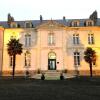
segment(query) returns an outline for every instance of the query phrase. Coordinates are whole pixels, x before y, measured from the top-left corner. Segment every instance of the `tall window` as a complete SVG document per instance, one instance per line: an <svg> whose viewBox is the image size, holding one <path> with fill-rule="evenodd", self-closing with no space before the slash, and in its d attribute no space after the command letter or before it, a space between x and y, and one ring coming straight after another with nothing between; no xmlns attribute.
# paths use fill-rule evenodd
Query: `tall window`
<svg viewBox="0 0 100 100"><path fill-rule="evenodd" d="M13 65L13 56L9 56L9 64L11 68Z"/></svg>
<svg viewBox="0 0 100 100"><path fill-rule="evenodd" d="M54 33L49 33L48 38L48 44L50 45L54 45L55 44L55 40Z"/></svg>
<svg viewBox="0 0 100 100"><path fill-rule="evenodd" d="M25 37L25 46L27 47L31 46L31 35L30 34L26 34Z"/></svg>
<svg viewBox="0 0 100 100"><path fill-rule="evenodd" d="M79 66L80 64L80 53L78 52L74 52L74 64L75 66Z"/></svg>
<svg viewBox="0 0 100 100"><path fill-rule="evenodd" d="M73 34L73 44L79 44L79 34Z"/></svg>
<svg viewBox="0 0 100 100"><path fill-rule="evenodd" d="M94 34L88 34L88 44L94 44Z"/></svg>
<svg viewBox="0 0 100 100"><path fill-rule="evenodd" d="M30 67L31 65L31 53L28 51L26 51L25 56L25 67Z"/></svg>

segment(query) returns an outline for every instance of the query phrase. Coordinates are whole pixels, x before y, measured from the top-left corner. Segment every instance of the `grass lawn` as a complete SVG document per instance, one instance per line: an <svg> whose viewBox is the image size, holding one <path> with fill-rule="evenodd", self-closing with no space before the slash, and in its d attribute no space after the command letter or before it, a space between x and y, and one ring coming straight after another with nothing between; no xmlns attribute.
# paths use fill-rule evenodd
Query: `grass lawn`
<svg viewBox="0 0 100 100"><path fill-rule="evenodd" d="M13 80L10 78L0 78L0 100L100 100L100 77L95 78L83 77L78 77L80 78L76 78L64 80L39 80L31 79L17 78Z"/></svg>

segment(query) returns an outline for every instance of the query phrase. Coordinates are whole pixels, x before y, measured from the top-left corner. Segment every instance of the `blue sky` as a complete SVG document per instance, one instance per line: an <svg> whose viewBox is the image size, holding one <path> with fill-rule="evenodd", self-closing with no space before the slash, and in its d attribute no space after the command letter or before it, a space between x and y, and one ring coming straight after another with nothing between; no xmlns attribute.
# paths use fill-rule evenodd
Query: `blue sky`
<svg viewBox="0 0 100 100"><path fill-rule="evenodd" d="M30 20L39 19L39 16L42 15L43 17L43 19L62 19L63 15L64 17L65 15L66 19L72 19L76 18L74 19L83 18L88 18L91 13L95 10L99 11L98 12L98 17L100 14L100 3L99 5L100 0L1 0L0 5L0 20L7 20L7 15L9 12L13 16L15 20Z"/></svg>

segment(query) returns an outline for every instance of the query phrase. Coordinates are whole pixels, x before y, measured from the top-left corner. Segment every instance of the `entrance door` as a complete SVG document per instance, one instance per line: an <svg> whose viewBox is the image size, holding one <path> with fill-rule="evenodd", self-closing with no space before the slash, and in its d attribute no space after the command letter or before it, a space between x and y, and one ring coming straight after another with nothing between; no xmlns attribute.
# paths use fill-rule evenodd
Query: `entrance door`
<svg viewBox="0 0 100 100"><path fill-rule="evenodd" d="M56 54L54 52L50 52L48 55L48 70L56 70Z"/></svg>
<svg viewBox="0 0 100 100"><path fill-rule="evenodd" d="M56 59L48 59L48 69L51 70L56 70Z"/></svg>

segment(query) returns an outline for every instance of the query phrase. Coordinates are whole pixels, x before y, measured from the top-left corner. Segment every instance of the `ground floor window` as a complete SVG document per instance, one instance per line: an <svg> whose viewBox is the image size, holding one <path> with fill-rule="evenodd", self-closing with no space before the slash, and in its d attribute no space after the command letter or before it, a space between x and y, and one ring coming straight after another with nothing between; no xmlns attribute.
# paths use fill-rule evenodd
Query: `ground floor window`
<svg viewBox="0 0 100 100"><path fill-rule="evenodd" d="M74 52L74 64L75 66L79 66L80 64L80 53L78 52Z"/></svg>
<svg viewBox="0 0 100 100"><path fill-rule="evenodd" d="M30 67L31 65L31 53L28 51L26 51L25 54L25 59L24 57L25 61L24 64L25 62L25 67Z"/></svg>
<svg viewBox="0 0 100 100"><path fill-rule="evenodd" d="M9 64L11 68L13 65L13 56L9 56Z"/></svg>

